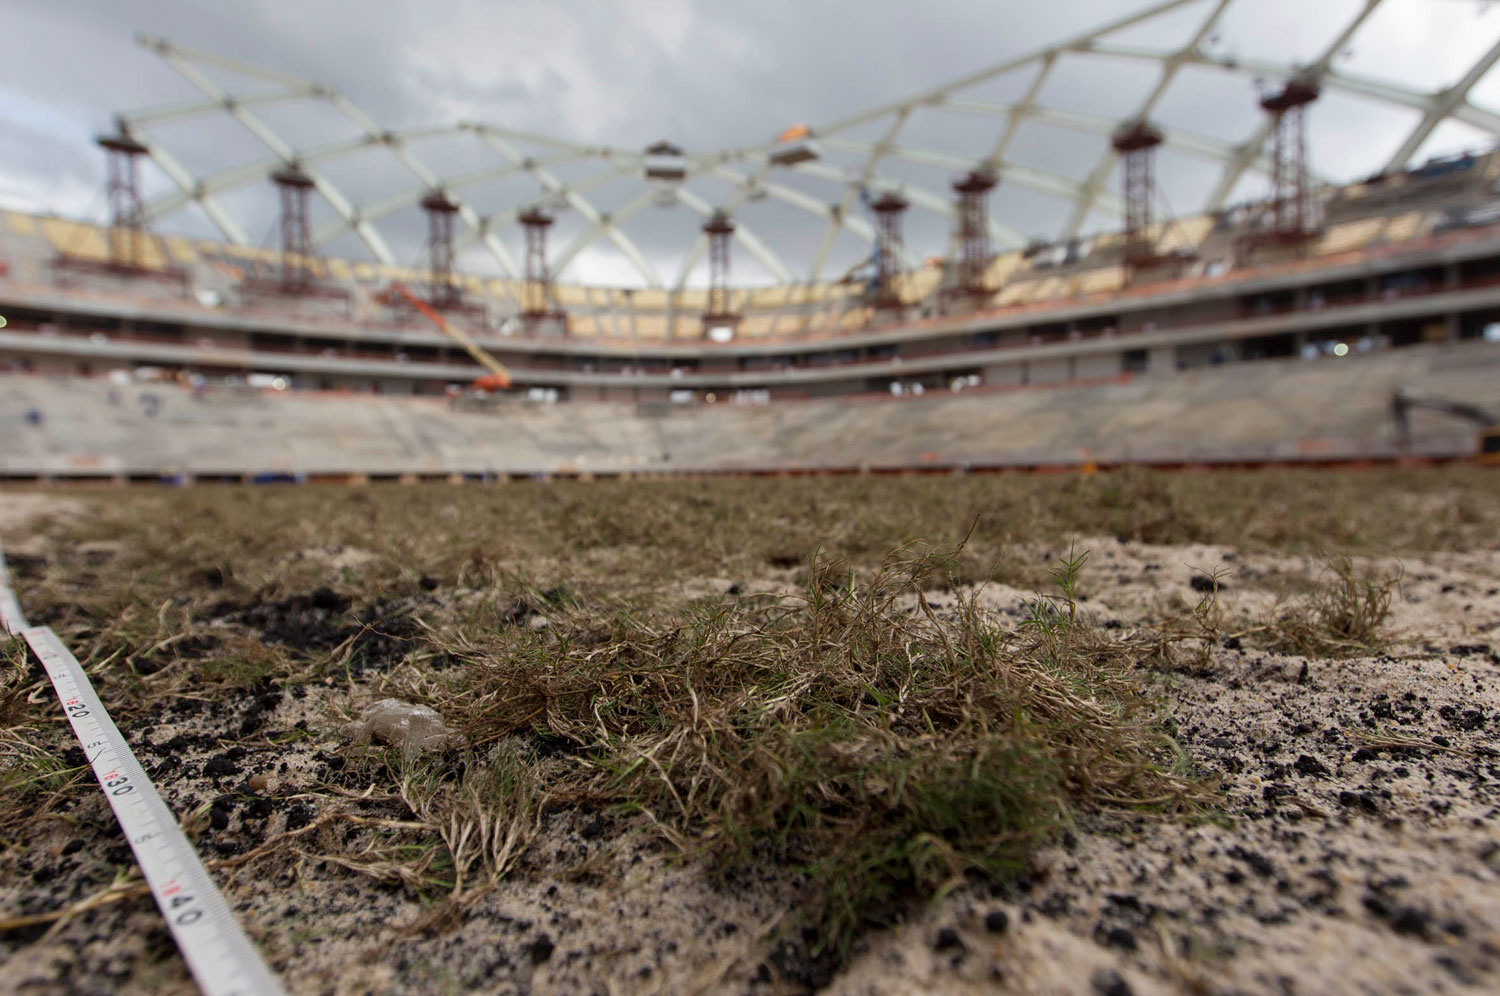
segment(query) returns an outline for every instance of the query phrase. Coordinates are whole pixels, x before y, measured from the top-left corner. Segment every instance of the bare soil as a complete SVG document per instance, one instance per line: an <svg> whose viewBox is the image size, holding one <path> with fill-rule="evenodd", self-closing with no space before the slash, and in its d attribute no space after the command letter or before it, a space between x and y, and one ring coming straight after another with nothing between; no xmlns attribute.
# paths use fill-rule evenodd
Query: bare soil
<svg viewBox="0 0 1500 996"><path fill-rule="evenodd" d="M1266 650L1263 630L1326 576L1323 557L1254 543L1145 542L1126 534L1057 535L1010 548L1007 580L982 583L977 598L998 620L1022 621L1035 594L1022 579L1044 575L1071 539L1090 553L1077 606L1093 625L1124 633L1190 617L1217 573L1219 625L1210 645L1140 673L1191 773L1211 788L1211 803L1187 815L1109 806L1090 806L1010 880L961 880L937 899L910 904L895 927L863 932L843 962L796 916L808 886L797 870L769 861L725 874L662 835L651 814L573 806L542 806L532 839L498 885L456 908L424 874L415 814L384 754L351 743L345 729L367 704L463 666L427 636L480 603L515 598L458 569L408 578L403 589L371 591L369 577L395 570L385 549L316 544L277 553L291 581L241 583L250 561L191 567L197 608L190 627L129 644L130 671L104 664L122 643L67 607L61 592L120 582L110 566L129 560L131 545L93 546L72 525L99 512L98 498L0 494L0 524L22 605L93 663L96 683L133 747L289 991L300 993L1226 993L1490 993L1500 987L1500 540L1357 558L1360 569L1402 571L1379 652L1312 658ZM37 747L6 743L7 778L36 770L39 788L6 782L11 814L0 847L0 990L19 993L185 993L194 991L108 809L33 664L11 647L12 675L0 729ZM802 551L750 572L739 565L652 580L652 597L670 602L730 600L796 587ZM247 643L287 659L340 663L314 682L258 676ZM512 625L546 629L552 608L540 599L507 603ZM210 671L231 657L240 665L213 693L173 676ZM959 578L926 596L940 614L975 586ZM534 764L571 764L568 751L539 739L526 745ZM592 552L606 574L634 561L625 544ZM174 689L143 712L129 708L148 689ZM582 598L603 598L608 586L591 579ZM1489 490L1459 503L1490 503Z"/></svg>

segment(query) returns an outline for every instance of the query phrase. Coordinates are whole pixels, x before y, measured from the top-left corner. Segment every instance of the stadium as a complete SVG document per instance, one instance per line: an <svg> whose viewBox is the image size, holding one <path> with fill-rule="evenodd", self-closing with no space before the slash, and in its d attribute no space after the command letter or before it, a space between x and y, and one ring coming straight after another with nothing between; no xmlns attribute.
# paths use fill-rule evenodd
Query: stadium
<svg viewBox="0 0 1500 996"><path fill-rule="evenodd" d="M1117 0L1017 9L841 14L782 4L710 17L689 3L540 11L380 0L360 19L313 4L295 24L255 3L199 9L163 0L127 45L113 9L42 18L0 98L26 140L0 151L0 986L14 992L1069 993L1489 992L1500 982L1497 719L1500 714L1500 23L1480 0Z"/></svg>
<svg viewBox="0 0 1500 996"><path fill-rule="evenodd" d="M1500 118L1468 97L1493 62L1487 53L1441 92L1426 93L1338 69L1335 57L1356 41L1370 7L1335 33L1319 61L1297 67L1225 54L1215 5L1167 3L888 105L739 149L694 152L665 141L634 149L594 148L468 120L389 131L336 89L143 36L139 45L188 81L200 97L120 116L98 152L109 160L108 223L8 212L3 225L0 353L8 420L46 410L34 386L64 376L70 402L41 424L11 433L0 463L6 477L354 476L898 469L1351 459L1471 455L1475 426L1421 413L1414 439L1401 440L1389 409L1398 389L1484 411L1497 406L1487 365L1500 332L1494 141ZM1419 112L1394 149L1358 159L1355 182L1334 183L1315 173L1318 102L1348 95ZM1144 62L1161 76L1119 119L1048 106L1051 79L1098 62ZM1152 116L1191 72L1222 74L1251 116L1248 134L1231 143ZM259 148L211 173L193 173L173 151L172 138L220 117L249 132ZM1030 127L1087 140L1084 179L1009 159ZM295 146L266 121L289 104L333 113L351 137ZM357 201L337 184L339 168L391 159L409 176ZM603 244L633 273L621 285L573 282L571 273ZM1029 234L990 204L1011 187L1034 196L1027 211L1048 210L1046 234ZM1180 46L1155 49L1124 40L1183 12L1194 16ZM1212 187L1176 191L1155 159L1174 155L1208 168ZM632 225L676 232L674 276L638 247ZM439 174L422 157L432 142L464 143L470 169ZM215 241L163 233L188 210L214 224ZM226 452L192 413L213 411L205 425L236 424L242 452ZM1428 156L1434 133L1473 144ZM827 431L850 411L871 433ZM496 413L522 432L491 433ZM997 82L1020 93L997 101Z"/></svg>

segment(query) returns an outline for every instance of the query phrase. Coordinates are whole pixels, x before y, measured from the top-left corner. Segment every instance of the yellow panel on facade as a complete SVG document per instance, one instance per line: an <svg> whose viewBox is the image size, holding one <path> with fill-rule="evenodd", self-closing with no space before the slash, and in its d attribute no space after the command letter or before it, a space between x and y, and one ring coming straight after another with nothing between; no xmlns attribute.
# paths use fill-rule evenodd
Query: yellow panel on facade
<svg viewBox="0 0 1500 996"><path fill-rule="evenodd" d="M352 274L349 265L345 260L334 258L327 261L328 271L336 280L343 281L348 281L352 279Z"/></svg>
<svg viewBox="0 0 1500 996"><path fill-rule="evenodd" d="M678 292L676 299L678 308L684 311L698 312L707 309L707 291L702 289L685 289Z"/></svg>
<svg viewBox="0 0 1500 996"><path fill-rule="evenodd" d="M160 239L146 234L137 244L137 256L136 263L146 269L156 271L167 269L167 259ZM129 237L120 232L123 237Z"/></svg>
<svg viewBox="0 0 1500 996"><path fill-rule="evenodd" d="M1041 282L1031 300L1036 301L1052 300L1066 295L1068 291L1067 284L1062 278L1054 276L1045 279Z"/></svg>
<svg viewBox="0 0 1500 996"><path fill-rule="evenodd" d="M1394 242L1403 241L1412 237L1417 231L1424 217L1422 211L1411 211L1391 219L1382 234L1386 242Z"/></svg>
<svg viewBox="0 0 1500 996"><path fill-rule="evenodd" d="M776 317L773 333L778 336L790 336L799 332L803 323L803 316L795 313L784 313Z"/></svg>
<svg viewBox="0 0 1500 996"><path fill-rule="evenodd" d="M7 212L6 216L8 226L11 232L16 235L30 237L36 234L35 219L28 215Z"/></svg>
<svg viewBox="0 0 1500 996"><path fill-rule="evenodd" d="M1013 282L1004 287L997 297L996 302L998 306L1010 306L1024 303L1032 298L1038 289L1038 281L1031 280Z"/></svg>
<svg viewBox="0 0 1500 996"><path fill-rule="evenodd" d="M840 320L840 326L845 329L856 329L861 328L868 324L872 315L872 309L866 308L853 308L843 313Z"/></svg>
<svg viewBox="0 0 1500 996"><path fill-rule="evenodd" d="M1372 241L1386 224L1386 219L1376 217L1345 223L1330 227L1313 247L1313 255L1323 255L1356 250L1362 248Z"/></svg>
<svg viewBox="0 0 1500 996"><path fill-rule="evenodd" d="M772 287L768 288L752 288L748 293L751 307L758 308L771 308L779 306L786 301L786 289L781 287Z"/></svg>
<svg viewBox="0 0 1500 996"><path fill-rule="evenodd" d="M935 290L941 280L942 272L938 269L929 267L916 271L906 277L905 286L902 290L902 297L910 301L916 301L924 299Z"/></svg>
<svg viewBox="0 0 1500 996"><path fill-rule="evenodd" d="M985 274L985 285L992 287L998 287L1019 269L1022 261L1021 252L1009 252L993 258L988 267Z"/></svg>
<svg viewBox="0 0 1500 996"><path fill-rule="evenodd" d="M774 316L763 314L755 314L743 317L738 325L737 334L742 337L764 337L771 333L774 321Z"/></svg>
<svg viewBox="0 0 1500 996"><path fill-rule="evenodd" d="M665 338L667 334L667 322L664 314L658 313L650 314L637 314L635 318L635 327L637 336L644 338Z"/></svg>
<svg viewBox="0 0 1500 996"><path fill-rule="evenodd" d="M45 219L42 223L43 233L53 248L60 253L95 261L108 260L109 248L102 232L98 228L59 219Z"/></svg>
<svg viewBox="0 0 1500 996"><path fill-rule="evenodd" d="M1165 253L1200 245L1211 229L1214 221L1209 217L1200 215L1177 220L1169 225L1157 248L1159 252Z"/></svg>
<svg viewBox="0 0 1500 996"><path fill-rule="evenodd" d="M577 285L566 284L568 285L554 285L554 295L556 300L565 306L572 307L586 306L589 300L587 290Z"/></svg>
<svg viewBox="0 0 1500 996"><path fill-rule="evenodd" d="M1125 269L1121 266L1112 266L1090 270L1084 273L1081 278L1078 289L1080 294L1089 294L1113 292L1123 288L1125 281Z"/></svg>
<svg viewBox="0 0 1500 996"><path fill-rule="evenodd" d="M198 256L188 241L178 236L168 236L165 240L170 255L174 262L183 265L194 265L198 260Z"/></svg>
<svg viewBox="0 0 1500 996"><path fill-rule="evenodd" d="M591 315L582 314L570 316L569 330L572 335L584 337L595 337L598 333L598 321Z"/></svg>
<svg viewBox="0 0 1500 996"><path fill-rule="evenodd" d="M667 305L667 292L661 289L648 288L636 290L633 295L634 306L639 309L654 309L658 310L665 309Z"/></svg>

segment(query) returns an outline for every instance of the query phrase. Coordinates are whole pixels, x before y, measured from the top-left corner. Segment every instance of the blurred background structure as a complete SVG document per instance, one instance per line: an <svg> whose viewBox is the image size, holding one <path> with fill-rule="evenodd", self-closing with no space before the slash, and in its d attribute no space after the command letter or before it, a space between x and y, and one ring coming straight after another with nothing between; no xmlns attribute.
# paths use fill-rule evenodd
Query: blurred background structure
<svg viewBox="0 0 1500 996"><path fill-rule="evenodd" d="M1124 3L1117 18L891 102L725 149L697 148L686 133L626 147L584 143L474 117L390 128L337 88L146 35L136 57L168 66L189 90L187 99L118 115L96 142L107 171L98 209L59 213L25 204L0 218L0 475L140 477L846 471L1474 456L1491 443L1500 382L1500 114L1481 99L1500 53L1500 26L1473 0L1426 4L1423 24L1465 28L1462 58L1446 47L1419 82L1350 67L1361 45L1388 46L1403 0L1350 0L1309 11L1239 0ZM1278 17L1297 19L1286 53L1260 52Z"/></svg>

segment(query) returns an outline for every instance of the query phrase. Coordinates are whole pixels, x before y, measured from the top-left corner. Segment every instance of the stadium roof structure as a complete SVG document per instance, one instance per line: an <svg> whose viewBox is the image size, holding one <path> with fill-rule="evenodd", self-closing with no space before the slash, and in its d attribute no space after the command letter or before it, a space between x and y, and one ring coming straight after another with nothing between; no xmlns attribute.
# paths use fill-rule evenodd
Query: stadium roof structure
<svg viewBox="0 0 1500 996"><path fill-rule="evenodd" d="M1118 159L1107 139L1125 121L1150 119L1161 129L1165 148L1213 165L1218 177L1200 203L1175 203L1179 214L1210 212L1225 206L1246 174L1265 171L1269 121L1262 118L1240 142L1179 127L1155 118L1169 89L1190 66L1263 82L1313 77L1323 91L1350 94L1416 113L1416 122L1388 158L1369 163L1369 173L1399 169L1410 163L1441 123L1455 120L1490 140L1500 140L1500 112L1472 103L1469 92L1500 58L1499 38L1451 85L1429 92L1333 65L1384 0L1363 0L1316 58L1301 64L1217 54L1216 31L1229 9L1255 0L1166 0L1067 39L862 113L786 133L795 141L816 143L816 155L782 155L786 138L714 152L592 146L479 121L461 121L389 131L340 92L323 85L148 37L138 40L202 93L200 100L124 114L120 126L141 143L175 188L147 204L147 219L162 219L195 204L232 244L252 245L244 224L223 198L292 164L306 173L332 213L313 231L313 243L324 246L352 232L381 264L398 262L385 226L438 189L455 201L465 231L458 248L482 247L505 276L519 277L523 269L506 240L528 207L576 211L576 229L550 260L554 276L566 277L584 250L607 242L628 261L644 287L681 289L701 267L709 239L700 231L681 251L673 273L661 273L636 238L654 206L683 205L706 221L719 209L735 217L734 239L775 284L810 284L838 277L837 268L866 256L877 232L861 207L884 192L898 191L914 210L951 224L957 208L945 184L913 181L898 168L913 165L958 173L987 169L1005 186L1029 189L1055 203L1055 222L1047 239L1068 239L1122 215L1122 200L1109 186ZM1063 66L1096 59L1123 60L1153 68L1155 82L1136 96L1130 113L1116 118L1048 105L1044 90ZM202 175L191 171L159 135L161 125L224 114L248 130L265 150L266 156ZM1030 121L1100 139L1097 158L1082 177L1019 162L1013 153L1017 132ZM319 102L353 125L351 137L296 148L263 119L262 107ZM379 196L356 201L330 176L329 167L352 155L384 150L411 180ZM819 231L803 258L792 259L778 238L760 231L744 209L759 201L777 202ZM988 151L972 155L940 150L912 137L915 122L932 115L962 115L969 131L983 131ZM465 171L441 173L423 159L424 140L466 135L481 148L487 162ZM1124 41L1159 19L1201 12L1183 43L1157 47ZM534 193L511 202L491 203L470 191L502 177L534 182ZM1035 240L992 208L988 220L990 239L998 247L1019 247ZM999 100L985 97L986 83L1016 73L1030 74L1018 97ZM630 189L613 205L601 206L594 192L610 184ZM230 92L213 74L243 78L247 87ZM666 172L652 168L662 155L677 157Z"/></svg>

